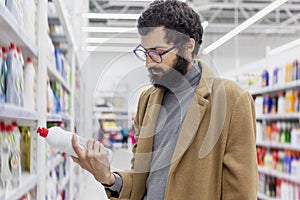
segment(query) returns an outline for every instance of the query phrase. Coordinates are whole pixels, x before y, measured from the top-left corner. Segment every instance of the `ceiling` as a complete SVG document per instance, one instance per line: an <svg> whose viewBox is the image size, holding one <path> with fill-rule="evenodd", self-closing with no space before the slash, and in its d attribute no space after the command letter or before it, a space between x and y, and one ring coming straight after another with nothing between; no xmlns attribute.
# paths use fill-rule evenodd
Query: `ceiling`
<svg viewBox="0 0 300 200"><path fill-rule="evenodd" d="M225 34L273 2L269 0L189 0L188 2L199 14L202 21L208 21L209 25L205 31L205 35L214 36L220 36ZM300 0L291 0L267 15L261 20L242 32L242 35L255 36L287 36L296 37L300 35ZM139 14L146 8L150 1L144 0L135 1L133 0L90 0L90 13L114 13L127 15L128 14ZM110 40L110 43L120 46L136 42L133 40L127 38L136 38L136 32L129 32L127 31L120 34L119 33L106 31L103 33L86 29L85 31L89 34L87 41L88 45L101 41L100 38L108 38L112 36L112 34L118 34L118 38L123 38L123 40ZM100 29L111 27L134 28L136 24L136 19L119 19L89 18L89 27L100 27Z"/></svg>

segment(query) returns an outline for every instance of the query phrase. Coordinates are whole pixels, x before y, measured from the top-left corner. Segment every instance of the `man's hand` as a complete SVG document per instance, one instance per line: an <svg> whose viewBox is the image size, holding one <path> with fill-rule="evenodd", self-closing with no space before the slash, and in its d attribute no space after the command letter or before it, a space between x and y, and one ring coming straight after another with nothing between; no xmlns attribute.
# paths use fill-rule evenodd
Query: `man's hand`
<svg viewBox="0 0 300 200"><path fill-rule="evenodd" d="M94 176L97 181L103 184L109 185L113 185L115 181L115 176L111 173L110 168L110 164L104 146L100 142L93 140L88 140L87 145L87 149L82 149L78 144L77 138L75 134L73 134L72 139L72 145L78 157L78 158L71 156L74 162L78 164L84 169L90 172Z"/></svg>

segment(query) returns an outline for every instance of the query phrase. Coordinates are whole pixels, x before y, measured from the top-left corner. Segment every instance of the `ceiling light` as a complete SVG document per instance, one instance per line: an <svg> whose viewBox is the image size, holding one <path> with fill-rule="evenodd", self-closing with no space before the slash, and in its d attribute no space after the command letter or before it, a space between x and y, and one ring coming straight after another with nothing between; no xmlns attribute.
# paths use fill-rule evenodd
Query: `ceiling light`
<svg viewBox="0 0 300 200"><path fill-rule="evenodd" d="M126 32L130 32L137 33L137 29L136 28L132 28L116 27L84 27L83 30L83 32L87 32L102 33L115 33Z"/></svg>
<svg viewBox="0 0 300 200"><path fill-rule="evenodd" d="M203 50L203 54L208 54L238 34L262 18L266 15L271 12L284 3L288 1L289 0L276 0L268 6L263 9L250 18L234 29L228 33L226 34L215 42Z"/></svg>
<svg viewBox="0 0 300 200"><path fill-rule="evenodd" d="M83 18L94 19L131 19L135 20L139 18L140 14L130 14L114 13L86 13L82 15Z"/></svg>

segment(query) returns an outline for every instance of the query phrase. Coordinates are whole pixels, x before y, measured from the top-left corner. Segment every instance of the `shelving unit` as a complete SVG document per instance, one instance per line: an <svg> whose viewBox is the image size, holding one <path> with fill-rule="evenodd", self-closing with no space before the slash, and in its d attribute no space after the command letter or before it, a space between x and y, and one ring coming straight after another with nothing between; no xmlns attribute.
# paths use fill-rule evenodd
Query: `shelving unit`
<svg viewBox="0 0 300 200"><path fill-rule="evenodd" d="M24 53L31 56L36 57L38 56L38 48L34 41L34 40L27 36L27 35L24 31L20 26L17 21L7 8L2 4L0 4L0 30L1 28L0 35L1 40L0 42L5 45L8 46L10 41L14 41L16 45L21 47L25 49Z"/></svg>
<svg viewBox="0 0 300 200"><path fill-rule="evenodd" d="M58 73L56 69L53 68L55 67L49 67L47 68L48 74L51 80L54 80L62 84L62 85L70 94L71 90L68 83L66 83L66 82L63 78L61 74Z"/></svg>
<svg viewBox="0 0 300 200"><path fill-rule="evenodd" d="M266 147L266 148L270 148L283 149L287 150L300 151L300 146L294 146L290 144L281 143L275 142L271 142L261 141L256 143L258 147L259 146Z"/></svg>
<svg viewBox="0 0 300 200"><path fill-rule="evenodd" d="M278 200L280 199L270 197L264 194L260 193L258 193L258 198L264 200Z"/></svg>
<svg viewBox="0 0 300 200"><path fill-rule="evenodd" d="M275 93L279 91L283 91L285 90L299 88L300 86L300 80L296 80L288 83L283 84L285 85L280 85L270 86L254 89L252 89L248 92L253 95L259 95L271 93Z"/></svg>
<svg viewBox="0 0 300 200"><path fill-rule="evenodd" d="M59 155L57 155L46 164L46 143L44 138L39 137L35 134L36 128L40 126L45 127L50 122L62 122L67 125L69 131L74 132L74 106L75 68L75 60L77 49L77 45L73 36L72 26L65 11L64 1L53 1L57 10L58 15L55 19L55 23L59 23L64 27L66 35L64 41L67 39L68 45L68 58L72 71L71 77L72 83L68 83L59 72L58 73L54 66L48 66L47 47L45 42L48 18L47 13L48 0L35 0L37 8L36 15L37 35L36 39L30 38L15 18L5 6L4 4L0 4L0 45L9 46L10 42L15 43L22 51L25 58L29 56L33 58L36 69L37 96L36 101L37 108L34 112L17 106L5 104L0 104L0 120L9 123L14 120L21 126L30 126L31 133L31 138L30 173L23 171L21 176L22 182L20 186L16 189L8 188L4 191L0 191L0 199L11 200L19 199L33 189L35 194L34 199L45 199L46 191L46 176L58 166L62 164L66 159ZM50 79L61 84L65 91L70 94L71 102L71 114L64 113L56 114L47 113L46 108L47 101L45 94L47 90L47 73ZM67 174L58 184L59 192L68 187L68 200L73 200L73 193L72 184L76 176L72 174L74 167L72 162L68 162Z"/></svg>
<svg viewBox="0 0 300 200"><path fill-rule="evenodd" d="M287 113L283 114L265 114L257 115L256 118L258 120L293 120L300 119L300 113Z"/></svg>
<svg viewBox="0 0 300 200"><path fill-rule="evenodd" d="M259 165L258 170L259 172L264 174L276 177L282 179L293 182L294 183L300 184L300 177L295 177L289 174L285 173L279 172L275 170L265 169L267 168L261 167Z"/></svg>
<svg viewBox="0 0 300 200"><path fill-rule="evenodd" d="M16 189L10 188L9 187L5 193L2 193L1 191L0 199L11 200L19 199L20 198L25 194L35 187L36 187L37 183L37 175L35 174L26 173L22 173L21 181L21 185L17 188Z"/></svg>
<svg viewBox="0 0 300 200"><path fill-rule="evenodd" d="M38 112L34 111L32 111L19 107L18 107L14 105L4 104L5 105L0 105L0 113L1 113L0 117L3 118L20 119L21 121L21 119L29 121L34 121L38 120Z"/></svg>

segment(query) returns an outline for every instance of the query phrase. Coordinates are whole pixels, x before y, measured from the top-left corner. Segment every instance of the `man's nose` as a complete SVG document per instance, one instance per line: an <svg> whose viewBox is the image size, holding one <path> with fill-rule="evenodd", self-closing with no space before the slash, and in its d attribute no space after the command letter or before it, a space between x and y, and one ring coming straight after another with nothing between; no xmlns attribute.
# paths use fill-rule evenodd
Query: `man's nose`
<svg viewBox="0 0 300 200"><path fill-rule="evenodd" d="M149 68L154 66L155 65L157 64L151 59L149 55L146 55L146 66L149 70Z"/></svg>

